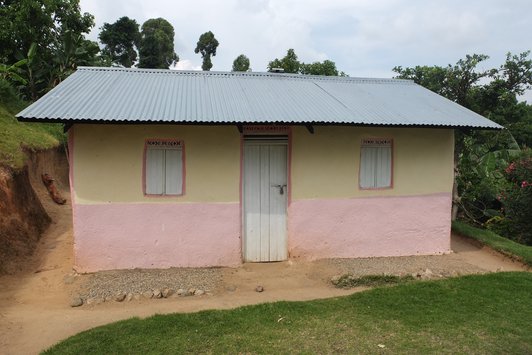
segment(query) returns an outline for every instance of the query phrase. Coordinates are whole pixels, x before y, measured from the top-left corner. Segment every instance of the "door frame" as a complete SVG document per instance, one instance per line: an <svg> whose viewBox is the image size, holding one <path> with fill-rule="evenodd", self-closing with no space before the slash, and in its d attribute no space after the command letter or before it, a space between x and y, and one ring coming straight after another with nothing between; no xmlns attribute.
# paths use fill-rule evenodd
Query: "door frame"
<svg viewBox="0 0 532 355"><path fill-rule="evenodd" d="M287 145L287 206L286 215L287 259L290 259L290 252L289 245L290 241L289 224L289 210L292 199L292 176L291 172L292 166L292 126L281 126L269 125L267 126L244 126L244 128L240 134L240 170L239 193L240 233L240 249L241 261L245 263L244 252L244 215L243 211L244 207L243 201L244 197L243 195L244 161L244 145L245 137L250 136L261 136L266 140L270 137L277 137L281 136L286 137Z"/></svg>

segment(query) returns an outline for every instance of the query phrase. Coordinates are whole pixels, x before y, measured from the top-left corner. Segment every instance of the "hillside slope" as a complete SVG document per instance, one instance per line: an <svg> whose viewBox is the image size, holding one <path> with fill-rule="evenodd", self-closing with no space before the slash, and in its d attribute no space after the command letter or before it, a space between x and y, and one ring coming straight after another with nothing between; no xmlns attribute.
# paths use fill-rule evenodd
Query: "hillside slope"
<svg viewBox="0 0 532 355"><path fill-rule="evenodd" d="M16 272L24 263L24 258L32 254L42 233L46 230L51 221L35 191L34 186L41 187L40 174L45 172L53 174L57 171L57 164L68 166L63 154L52 148L61 148L66 138L61 124L19 123L14 116L25 104L13 98L7 104L5 95L0 100L0 274Z"/></svg>
<svg viewBox="0 0 532 355"><path fill-rule="evenodd" d="M17 170L21 169L24 165L25 160L27 159L24 150L38 151L57 147L66 141L66 136L63 132L63 126L59 124L31 123L21 123L16 120L15 115L18 112L24 107L24 103L15 101L8 104L0 101L0 165Z"/></svg>

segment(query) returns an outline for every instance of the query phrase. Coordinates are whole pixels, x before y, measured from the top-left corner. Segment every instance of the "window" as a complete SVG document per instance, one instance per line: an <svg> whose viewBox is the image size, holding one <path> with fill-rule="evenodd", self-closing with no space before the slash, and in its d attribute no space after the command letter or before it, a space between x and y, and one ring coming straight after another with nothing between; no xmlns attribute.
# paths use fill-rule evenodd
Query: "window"
<svg viewBox="0 0 532 355"><path fill-rule="evenodd" d="M374 138L362 139L360 166L359 184L361 189L367 189L390 188L392 187L392 139Z"/></svg>
<svg viewBox="0 0 532 355"><path fill-rule="evenodd" d="M145 146L145 194L150 195L181 195L183 191L183 142L178 140L170 139L147 139Z"/></svg>

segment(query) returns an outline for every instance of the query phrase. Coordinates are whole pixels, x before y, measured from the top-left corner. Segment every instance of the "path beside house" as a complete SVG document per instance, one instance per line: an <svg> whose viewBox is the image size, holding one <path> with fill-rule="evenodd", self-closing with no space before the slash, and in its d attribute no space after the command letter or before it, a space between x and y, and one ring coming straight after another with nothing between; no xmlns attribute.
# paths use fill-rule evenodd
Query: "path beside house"
<svg viewBox="0 0 532 355"><path fill-rule="evenodd" d="M49 201L44 190L37 188L37 192L54 222L42 239L35 254L19 274L0 276L0 348L3 354L28 354L37 353L57 342L81 331L111 322L132 317L146 317L157 313L190 312L208 309L225 309L251 304L281 300L306 300L346 295L363 289L349 291L333 288L328 281L334 275L349 272L359 275L386 273L408 273L423 272L428 268L437 277L481 272L523 270L523 266L485 248L476 247L461 237L453 236L453 254L440 256L430 256L364 259L324 260L313 262L288 262L264 264L247 264L239 268L189 269L178 269L166 271L137 271L114 272L72 277L72 240L71 211L69 206L58 206ZM129 287L138 289L141 283L146 281L146 287L153 287L147 280L153 279L154 275L170 282L174 281L186 286L209 288L212 295L181 297L154 300L142 299L119 303L114 301L74 308L69 306L72 295L82 289L104 290L119 282L124 292ZM256 285L262 285L265 291L261 293L255 292Z"/></svg>

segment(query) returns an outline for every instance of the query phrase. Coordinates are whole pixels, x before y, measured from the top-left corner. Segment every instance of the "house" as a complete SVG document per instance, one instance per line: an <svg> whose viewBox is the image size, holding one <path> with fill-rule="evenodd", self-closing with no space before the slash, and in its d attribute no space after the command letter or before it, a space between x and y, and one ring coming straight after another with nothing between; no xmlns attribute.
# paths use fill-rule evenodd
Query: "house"
<svg viewBox="0 0 532 355"><path fill-rule="evenodd" d="M225 266L292 259L340 258L441 254L450 252L451 198L453 183L454 129L498 129L502 127L410 81L403 80L326 77L271 73L238 73L83 67L39 100L18 114L20 121L63 122L68 130L70 169L74 230L75 268L82 273L108 269Z"/></svg>

